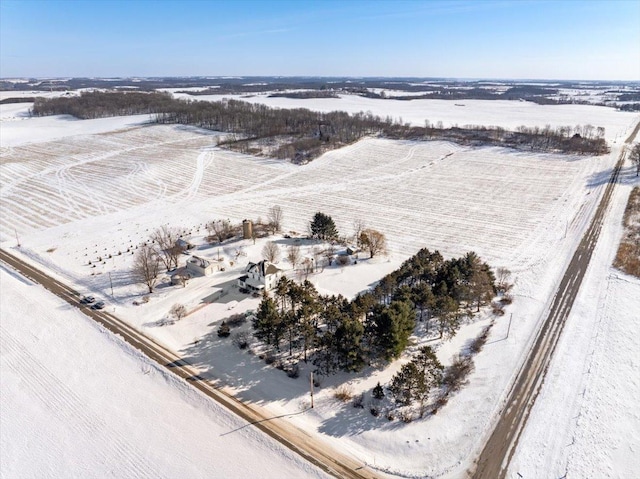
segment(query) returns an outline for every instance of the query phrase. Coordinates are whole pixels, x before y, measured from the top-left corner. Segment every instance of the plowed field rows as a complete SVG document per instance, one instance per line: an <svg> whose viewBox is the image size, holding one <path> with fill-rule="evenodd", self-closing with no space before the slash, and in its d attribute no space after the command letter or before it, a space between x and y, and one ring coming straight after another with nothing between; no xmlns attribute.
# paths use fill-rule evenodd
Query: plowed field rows
<svg viewBox="0 0 640 479"><path fill-rule="evenodd" d="M387 235L392 253L410 254L421 247L437 248L452 255L473 249L489 260L503 260L531 250L528 245L546 232L551 221L567 224L580 209L592 178L607 167L605 159L520 153L496 148L465 148L445 142L409 142L369 139L327 154L305 166L294 166L280 161L251 157L216 148L214 134L189 128L170 126L151 126L103 134L72 137L46 143L23 145L4 151L0 171L3 214L1 228L3 241L13 237L15 232L27 234L70 222L142 207L141 214L152 216L158 208L176 207L184 218L202 218L202 212L236 221L264 215L269 205L280 204L285 214L284 228L304 233L310 218L317 210L332 215L343 235L351 235L353 220L360 219Z"/></svg>

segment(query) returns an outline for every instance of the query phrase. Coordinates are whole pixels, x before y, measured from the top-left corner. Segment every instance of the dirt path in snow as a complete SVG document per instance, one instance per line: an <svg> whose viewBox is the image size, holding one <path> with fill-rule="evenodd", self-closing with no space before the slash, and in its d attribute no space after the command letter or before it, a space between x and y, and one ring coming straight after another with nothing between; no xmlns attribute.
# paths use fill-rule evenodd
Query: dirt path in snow
<svg viewBox="0 0 640 479"><path fill-rule="evenodd" d="M379 477L362 463L341 454L286 421L286 416L274 417L259 406L246 404L240 401L214 381L203 378L198 370L180 357L141 333L106 311L93 310L79 303L80 293L2 249L0 249L0 260L31 280L41 285L75 307L81 307L83 313L161 365L234 413L247 421L246 427L253 426L260 430L327 473L337 478L358 479L378 479Z"/></svg>
<svg viewBox="0 0 640 479"><path fill-rule="evenodd" d="M506 477L509 465L543 382L557 344L578 292L599 236L619 174L625 160L627 148L623 148L594 216L567 268L554 297L547 317L538 333L535 342L517 376L509 392L494 429L469 475L475 479L502 479ZM624 145L629 145L634 139L640 129L639 122L626 140Z"/></svg>

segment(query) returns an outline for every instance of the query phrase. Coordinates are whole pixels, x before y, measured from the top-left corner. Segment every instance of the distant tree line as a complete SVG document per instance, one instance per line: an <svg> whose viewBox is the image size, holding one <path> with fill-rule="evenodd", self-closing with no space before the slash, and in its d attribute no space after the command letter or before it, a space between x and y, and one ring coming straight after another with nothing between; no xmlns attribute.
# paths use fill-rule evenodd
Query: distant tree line
<svg viewBox="0 0 640 479"><path fill-rule="evenodd" d="M305 90L303 91L283 92L273 93L268 95L268 97L279 97L295 99L327 98L339 98L337 92L333 90Z"/></svg>
<svg viewBox="0 0 640 479"><path fill-rule="evenodd" d="M383 278L374 289L349 301L341 296L321 296L308 280L298 284L283 276L270 296L265 294L256 313L253 323L255 337L278 351L288 351L289 355L300 354L305 361L311 360L320 374L329 375L339 371L360 371L365 365L398 358L406 348L416 325L416 320L431 322L434 317L439 337L451 337L456 334L462 319L489 302L496 292L495 279L488 265L471 252L460 258L445 260L440 253L422 249L397 270Z"/></svg>
<svg viewBox="0 0 640 479"><path fill-rule="evenodd" d="M93 91L83 93L77 96L66 96L54 98L36 98L32 110L33 116L42 116L66 114L83 119L89 119L140 114L152 114L171 110L175 101L169 94L157 92L150 93L144 92L111 92Z"/></svg>
<svg viewBox="0 0 640 479"><path fill-rule="evenodd" d="M85 92L79 96L44 99L37 98L31 111L36 116L68 114L81 118L96 118L119 115L154 114L154 122L164 124L186 124L233 134L221 145L250 153L251 142L267 139L277 140L278 146L269 153L273 156L298 162L306 162L329 150L352 143L368 135L379 135L390 138L418 140L444 140L473 145L495 145L535 151L553 151L583 154L602 154L608 151L603 130L590 127L591 135L573 132L574 128L522 128L515 132L497 128L471 126L443 128L441 124L433 125L426 123L424 127L412 126L388 116L384 118L368 113L349 114L345 112L314 112L307 109L280 109L234 100L225 100L218 102L204 102L175 99L164 93L118 92Z"/></svg>

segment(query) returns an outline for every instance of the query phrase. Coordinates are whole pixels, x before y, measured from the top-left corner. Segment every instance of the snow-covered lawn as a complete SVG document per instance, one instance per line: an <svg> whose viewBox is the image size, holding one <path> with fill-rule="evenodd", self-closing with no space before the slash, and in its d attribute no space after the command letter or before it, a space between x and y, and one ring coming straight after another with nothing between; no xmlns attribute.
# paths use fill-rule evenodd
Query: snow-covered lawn
<svg viewBox="0 0 640 479"><path fill-rule="evenodd" d="M487 432L519 362L524 356L546 305L598 201L619 151L617 144L610 155L597 158L524 153L496 148L471 149L444 142L409 142L369 139L327 154L303 167L216 149L216 134L192 128L161 126L134 128L106 134L81 134L35 144L24 140L30 135L35 142L47 134L31 119L7 123L24 125L6 139L2 123L1 199L4 212L0 223L3 245L86 291L105 297L111 311L186 357L207 375L224 379L242 399L262 404L276 413L296 414L308 406L308 365L302 364L300 379L293 379L216 335L219 323L230 315L257 307L259 299L242 296L232 286L248 261L259 261L264 240L244 240L214 248L204 243L205 223L215 218L265 218L269 207L278 204L284 211L284 230L305 234L308 221L317 210L333 216L341 233L350 235L356 218L387 234L390 256L343 267L335 266L309 277L322 293L352 295L367 288L421 248L438 249L448 258L473 250L493 266L506 266L514 272L514 303L496 323L486 348L476 358L476 370L469 385L435 416L408 424L373 417L368 411L337 403L333 396L334 387L348 381L355 392L369 393L378 380L385 384L399 364L385 370L367 369L362 376L340 375L325 379L316 394L315 410L290 420L380 470L408 477L439 476L458 477ZM130 285L132 252L160 225L178 226L199 245L196 255L222 260L226 270L208 279L193 279L186 288L169 286L163 281L146 305L134 306L144 293L142 287ZM565 111L559 124L589 123L606 127L609 135L622 137L637 117L602 109ZM461 329L456 339L438 346L438 355L445 364L491 320L485 312ZM175 325L159 326L174 303L184 303L192 313ZM517 122L531 125L542 119L543 112L515 102ZM495 102L475 106L487 116L510 114ZM210 305L204 299L223 290L228 294ZM283 247L295 243L295 239L276 238ZM509 337L505 340L510 312L514 315ZM477 123L462 115L457 123ZM314 246L301 240L305 254ZM22 247L15 249L17 231Z"/></svg>
<svg viewBox="0 0 640 479"><path fill-rule="evenodd" d="M327 476L290 451L235 416L106 331L69 305L4 268L0 268L0 459L0 476L8 478L167 478L283 478L323 478Z"/></svg>

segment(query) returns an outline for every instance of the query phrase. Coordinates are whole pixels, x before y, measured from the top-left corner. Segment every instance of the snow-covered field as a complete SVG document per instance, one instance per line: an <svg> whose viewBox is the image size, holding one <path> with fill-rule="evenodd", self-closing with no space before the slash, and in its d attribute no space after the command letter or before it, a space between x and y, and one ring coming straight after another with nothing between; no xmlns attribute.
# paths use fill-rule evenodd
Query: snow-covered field
<svg viewBox="0 0 640 479"><path fill-rule="evenodd" d="M0 476L4 478L160 478L283 478L326 478L325 474L256 429L207 398L106 331L72 307L14 273L0 267L0 372L2 388L0 394Z"/></svg>
<svg viewBox="0 0 640 479"><path fill-rule="evenodd" d="M587 105L540 105L523 101L493 100L467 100L454 102L446 100L414 100L408 101L388 99L384 100L368 98L355 95L341 95L337 98L295 99L280 97L269 97L267 93L247 95L203 95L195 96L184 93L173 93L176 98L187 98L200 101L219 101L226 97L281 108L307 108L311 110L325 112L339 110L351 113L362 112L370 112L384 118L388 116L416 126L424 126L426 120L435 125L441 121L444 127L471 125L496 126L512 130L522 125L544 127L548 124L552 127L583 125L590 124L595 127L605 127L605 139L612 141L623 140L621 133L638 115L634 113L617 111L611 108Z"/></svg>
<svg viewBox="0 0 640 479"><path fill-rule="evenodd" d="M294 414L306 408L308 392L305 379L295 380L215 335L219 322L233 313L257 307L258 299L245 299L230 287L248 261L260 260L261 242L243 241L217 249L203 244L204 224L215 218L229 218L234 221L266 215L270 205L282 206L285 230L305 234L307 223L317 210L332 215L343 234L352 235L352 222L359 218L388 236L390 256L324 272L310 277L321 292L352 295L368 287L422 247L439 250L449 257L472 249L494 266L506 266L515 273L515 301L504 318L497 321L485 350L476 357L476 370L469 385L435 416L406 425L371 416L368 411L337 403L332 395L333 387L348 380L355 391L368 391L377 381L386 382L398 364L385 371L367 370L361 378L344 375L328 378L317 392L314 411L290 420L380 470L406 477L440 476L459 477L486 433L519 361L523 358L555 286L592 213L619 152L619 140L610 155L596 158L525 153L495 148L471 149L443 142L421 143L368 139L328 154L302 167L228 152L215 147L216 134L192 128L162 126L122 128L114 118L113 132L96 134L91 128L51 140L36 118L1 122L1 198L3 211L0 227L2 244L86 291L108 298L108 307L119 316L186 357L206 374L224 379L242 399L263 404L276 413ZM133 307L144 291L130 283L131 252L162 224L179 227L201 245L196 254L225 260L226 271L207 279L193 279L186 288L161 285L148 304ZM431 101L428 106L458 119L454 123L499 124L492 119L515 124L589 124L606 127L609 139L625 137L639 117L596 107L543 107L515 102L475 102L471 109ZM484 313L437 351L444 363L491 320ZM159 326L172 304L185 303L192 314L172 326ZM419 113L411 102L402 102L406 110L394 110L407 121ZM230 292L220 301L209 304L203 299L221 290ZM66 121L62 118L46 118L52 128ZM509 313L514 315L509 337L505 340ZM296 240L277 239L283 246ZM17 232L22 247L15 249Z"/></svg>
<svg viewBox="0 0 640 479"><path fill-rule="evenodd" d="M640 335L640 279L626 275L611 267L622 233L621 219L632 184L640 184L631 171L627 171L612 200L612 207L580 292L566 326L547 376L516 453L510 470L513 478L519 473L524 477L547 477L629 479L637 477L640 470L640 414L637 408L637 401L640 396L640 360L638 356L638 339Z"/></svg>

